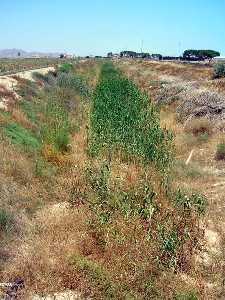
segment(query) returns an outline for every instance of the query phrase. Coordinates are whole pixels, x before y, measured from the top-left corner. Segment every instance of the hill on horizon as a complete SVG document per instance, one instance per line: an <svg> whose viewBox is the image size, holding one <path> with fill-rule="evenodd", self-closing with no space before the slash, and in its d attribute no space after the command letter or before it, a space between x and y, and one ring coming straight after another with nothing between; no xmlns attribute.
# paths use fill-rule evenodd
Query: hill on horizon
<svg viewBox="0 0 225 300"><path fill-rule="evenodd" d="M17 58L21 57L25 58L34 57L47 57L45 56L52 57L57 57L61 54L59 53L48 53L40 52L36 51L30 52L20 49L12 48L14 49L0 49L0 58Z"/></svg>

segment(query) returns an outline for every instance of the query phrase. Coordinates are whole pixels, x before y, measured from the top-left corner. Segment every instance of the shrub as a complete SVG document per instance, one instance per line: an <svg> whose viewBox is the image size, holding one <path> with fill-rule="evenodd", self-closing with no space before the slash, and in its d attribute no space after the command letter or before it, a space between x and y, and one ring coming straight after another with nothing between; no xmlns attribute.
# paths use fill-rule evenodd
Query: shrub
<svg viewBox="0 0 225 300"><path fill-rule="evenodd" d="M225 160L225 142L221 142L223 143L219 143L217 146L216 154L215 155L215 159L218 160Z"/></svg>
<svg viewBox="0 0 225 300"><path fill-rule="evenodd" d="M219 62L221 63L216 63L214 66L214 72L213 76L216 80L216 78L220 78L225 77L225 63Z"/></svg>
<svg viewBox="0 0 225 300"><path fill-rule="evenodd" d="M59 68L60 73L61 72L68 73L71 71L72 71L73 67L74 66L70 63L66 63L62 64Z"/></svg>

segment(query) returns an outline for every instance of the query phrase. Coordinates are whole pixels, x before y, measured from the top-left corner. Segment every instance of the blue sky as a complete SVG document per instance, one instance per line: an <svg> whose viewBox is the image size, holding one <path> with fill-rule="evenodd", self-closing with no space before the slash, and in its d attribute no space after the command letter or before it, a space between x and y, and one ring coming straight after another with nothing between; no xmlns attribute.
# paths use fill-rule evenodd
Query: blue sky
<svg viewBox="0 0 225 300"><path fill-rule="evenodd" d="M126 0L52 0L0 0L0 29L1 35L0 48L19 48L30 51L31 50L65 52L73 53L77 55L103 55L110 51L117 52L124 50L140 51L143 40L143 51L151 53L155 52L169 55L179 55L183 50L191 48L203 48L219 50L225 56L225 0L144 0L140 1Z"/></svg>

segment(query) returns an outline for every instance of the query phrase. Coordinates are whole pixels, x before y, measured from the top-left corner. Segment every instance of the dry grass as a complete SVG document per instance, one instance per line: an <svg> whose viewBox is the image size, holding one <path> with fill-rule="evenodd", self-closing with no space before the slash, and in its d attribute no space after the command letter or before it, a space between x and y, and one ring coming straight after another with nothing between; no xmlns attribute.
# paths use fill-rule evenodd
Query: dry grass
<svg viewBox="0 0 225 300"><path fill-rule="evenodd" d="M12 109L11 114L12 114L12 118L18 123L24 127L30 129L34 129L34 125L29 121L27 117L21 110L18 106L14 106Z"/></svg>
<svg viewBox="0 0 225 300"><path fill-rule="evenodd" d="M208 119L204 118L201 118L197 119L192 119L186 122L185 127L185 132L190 133L196 136L202 135L206 135L206 133L209 137L212 134L213 130L212 122Z"/></svg>

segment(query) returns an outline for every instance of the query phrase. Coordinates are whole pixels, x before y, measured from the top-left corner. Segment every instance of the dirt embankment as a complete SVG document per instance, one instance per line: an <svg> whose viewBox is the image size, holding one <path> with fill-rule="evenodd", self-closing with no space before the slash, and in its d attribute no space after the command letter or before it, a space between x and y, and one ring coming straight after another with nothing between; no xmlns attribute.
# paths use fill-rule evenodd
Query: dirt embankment
<svg viewBox="0 0 225 300"><path fill-rule="evenodd" d="M48 68L43 68L20 72L13 74L5 76L0 76L0 109L3 110L7 111L8 110L8 106L14 101L19 98L18 94L16 93L16 89L18 81L16 78L21 79L29 80L33 81L33 73L37 72L41 74L46 74L50 71L54 71L56 69L53 67L46 67Z"/></svg>

